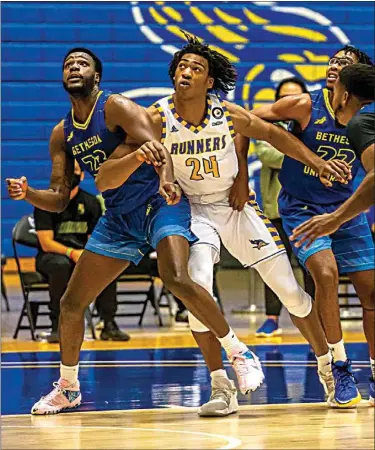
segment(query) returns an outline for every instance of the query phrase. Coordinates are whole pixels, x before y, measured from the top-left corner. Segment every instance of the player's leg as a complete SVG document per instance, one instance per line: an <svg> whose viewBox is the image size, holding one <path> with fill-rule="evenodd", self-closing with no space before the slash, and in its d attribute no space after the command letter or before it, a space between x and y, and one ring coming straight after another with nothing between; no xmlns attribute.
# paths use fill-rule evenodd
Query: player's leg
<svg viewBox="0 0 375 450"><path fill-rule="evenodd" d="M312 299L299 285L294 276L290 262L276 229L259 208L254 199L247 205L241 213L230 211L231 217L222 221L225 211L216 214L220 229L220 235L224 244L230 253L246 266L252 266L257 270L266 284L272 289L289 312L294 323L313 348L318 360L319 375L328 396L333 392L333 381L331 369L331 358L324 334L317 312L312 306Z"/></svg>
<svg viewBox="0 0 375 450"><path fill-rule="evenodd" d="M371 369L370 390L370 396L369 400L371 405L374 406L375 400L374 379L375 381L375 329L374 324L375 320L374 303L375 296L374 287L374 269L365 271L349 273L348 275L354 286L363 308L363 325L364 331L369 347Z"/></svg>
<svg viewBox="0 0 375 450"><path fill-rule="evenodd" d="M229 379L223 363L220 343L214 334L200 322L189 312L189 322L192 333L201 351L211 376L211 393L210 400L199 408L197 413L201 416L225 416L234 413L238 410L237 391L233 381ZM217 234L217 246L202 243L196 244L190 248L189 267L189 273L193 281L204 287L212 296L213 292L213 268L215 263L219 258L219 250L216 248L221 244ZM197 226L193 223L193 230L198 232L203 237L210 232L209 227L201 224Z"/></svg>
<svg viewBox="0 0 375 450"><path fill-rule="evenodd" d="M59 327L61 359L60 372L60 380L54 384L54 389L33 406L31 414L55 414L64 409L76 407L80 404L81 400L80 388L78 378L78 366L79 354L84 334L84 314L85 310L111 282L121 274L129 264L129 260L138 263L142 257L138 249L138 244L135 237L129 235L123 224L119 223L107 215L101 218L89 240L83 253L77 263L66 290L61 300Z"/></svg>
<svg viewBox="0 0 375 450"><path fill-rule="evenodd" d="M374 268L375 264L374 257L374 244L367 218L365 214L361 214L347 222L332 236L333 246L333 250L336 258L340 273L346 273L352 281L362 305L363 309L363 324L365 333L369 346L369 350L371 361L372 375L370 385L370 402L373 403L374 395L374 377L375 373L374 362L375 355L374 328ZM344 365L349 373L351 368L349 360ZM343 372L341 368L337 372L341 377ZM351 377L350 373L346 376Z"/></svg>
<svg viewBox="0 0 375 450"><path fill-rule="evenodd" d="M163 206L154 213L151 222L149 236L150 244L157 249L159 274L168 289L183 302L189 311L217 337L232 363L238 377L240 389L244 393L254 390L260 385L264 378L258 359L248 350L246 345L239 341L235 333L231 329L213 298L207 291L192 280L188 272L188 262L190 246L189 241L193 243L196 239L189 229L190 221L190 206L184 197L177 206Z"/></svg>

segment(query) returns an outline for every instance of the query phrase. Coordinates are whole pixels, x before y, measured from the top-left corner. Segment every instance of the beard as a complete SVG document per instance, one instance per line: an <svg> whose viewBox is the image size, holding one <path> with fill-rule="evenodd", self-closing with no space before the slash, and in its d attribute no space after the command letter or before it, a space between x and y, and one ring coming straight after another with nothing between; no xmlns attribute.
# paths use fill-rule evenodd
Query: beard
<svg viewBox="0 0 375 450"><path fill-rule="evenodd" d="M82 79L82 84L78 86L69 86L68 83L67 83L63 81L63 86L65 90L66 91L72 96L77 98L82 97L89 97L95 85L95 74L91 77Z"/></svg>

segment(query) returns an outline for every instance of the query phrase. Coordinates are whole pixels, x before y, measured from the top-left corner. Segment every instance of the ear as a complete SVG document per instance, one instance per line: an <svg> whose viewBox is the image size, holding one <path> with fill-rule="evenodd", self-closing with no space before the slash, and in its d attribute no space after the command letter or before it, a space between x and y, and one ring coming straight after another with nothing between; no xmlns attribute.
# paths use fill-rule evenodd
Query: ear
<svg viewBox="0 0 375 450"><path fill-rule="evenodd" d="M99 73L95 73L95 78L94 79L97 84L99 84L100 80L100 78Z"/></svg>
<svg viewBox="0 0 375 450"><path fill-rule="evenodd" d="M342 102L345 106L348 103L349 99L349 93L346 91L345 90L343 97Z"/></svg>
<svg viewBox="0 0 375 450"><path fill-rule="evenodd" d="M214 78L210 77L208 79L208 85L209 89L212 89L214 85Z"/></svg>

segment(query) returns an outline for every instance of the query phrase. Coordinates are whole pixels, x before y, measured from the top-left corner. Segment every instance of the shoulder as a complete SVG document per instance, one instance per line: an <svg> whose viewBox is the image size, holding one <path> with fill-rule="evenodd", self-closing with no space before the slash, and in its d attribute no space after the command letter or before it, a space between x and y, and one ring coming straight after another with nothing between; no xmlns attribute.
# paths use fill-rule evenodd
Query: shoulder
<svg viewBox="0 0 375 450"><path fill-rule="evenodd" d="M375 132L375 114L368 113L366 114L359 114L353 117L348 123L347 128L348 135L354 135L361 132L371 132L373 136Z"/></svg>
<svg viewBox="0 0 375 450"><path fill-rule="evenodd" d="M105 108L106 112L113 110L123 109L125 106L125 108L131 103L133 103L130 99L126 97L121 94L117 94L111 93L108 97L107 102L106 100Z"/></svg>
<svg viewBox="0 0 375 450"><path fill-rule="evenodd" d="M162 113L163 115L162 109L159 105L158 107L158 102L155 103L147 108L146 107L146 111L150 117L152 122L155 126L161 126L162 122Z"/></svg>

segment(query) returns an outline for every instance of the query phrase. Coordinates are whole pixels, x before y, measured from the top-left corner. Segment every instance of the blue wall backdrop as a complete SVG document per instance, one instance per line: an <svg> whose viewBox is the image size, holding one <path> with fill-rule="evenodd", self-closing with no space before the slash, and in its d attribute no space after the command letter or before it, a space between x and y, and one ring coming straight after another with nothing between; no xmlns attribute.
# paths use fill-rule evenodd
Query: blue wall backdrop
<svg viewBox="0 0 375 450"><path fill-rule="evenodd" d="M320 87L324 79L326 65L330 55L345 44L352 43L373 56L374 50L374 3L353 1L343 2L230 2L2 2L2 177L26 175L32 187L44 188L48 187L50 168L48 146L48 139L53 126L66 114L70 106L61 84L61 61L68 49L77 45L89 46L104 62L104 73L102 87L126 94L144 106L171 92L167 66L172 54L184 43L180 29L193 33L226 54L238 66L239 80L236 89L227 97L250 108L273 99L275 86L279 80L291 75L298 75L304 78L310 89ZM3 186L2 193L2 248L6 255L11 256L11 230L18 219L33 209L25 202L14 202L8 199ZM251 181L258 190L260 162L251 154L249 160ZM85 180L84 187L94 193L94 182Z"/></svg>

